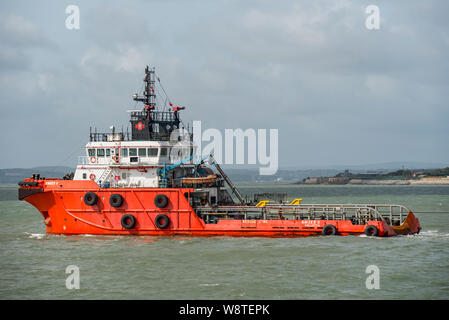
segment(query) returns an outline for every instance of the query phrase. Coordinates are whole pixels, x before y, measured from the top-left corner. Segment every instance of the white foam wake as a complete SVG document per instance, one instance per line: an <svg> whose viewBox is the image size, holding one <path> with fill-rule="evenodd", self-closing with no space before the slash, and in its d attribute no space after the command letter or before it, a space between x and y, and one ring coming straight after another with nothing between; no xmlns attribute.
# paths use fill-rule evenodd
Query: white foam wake
<svg viewBox="0 0 449 320"><path fill-rule="evenodd" d="M25 232L25 234L29 235L29 238L38 239L42 239L45 235L46 234L35 233L31 233Z"/></svg>

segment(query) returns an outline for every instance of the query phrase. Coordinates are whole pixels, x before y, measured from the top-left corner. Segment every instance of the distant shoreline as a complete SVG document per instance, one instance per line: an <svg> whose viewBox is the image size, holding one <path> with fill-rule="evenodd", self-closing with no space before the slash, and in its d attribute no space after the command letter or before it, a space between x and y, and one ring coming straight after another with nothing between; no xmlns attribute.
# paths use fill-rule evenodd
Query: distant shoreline
<svg viewBox="0 0 449 320"><path fill-rule="evenodd" d="M297 184L310 185L449 185L449 177L434 177L430 178L426 177L427 178L415 179L406 179L402 180L386 179L348 179L326 178L310 178Z"/></svg>

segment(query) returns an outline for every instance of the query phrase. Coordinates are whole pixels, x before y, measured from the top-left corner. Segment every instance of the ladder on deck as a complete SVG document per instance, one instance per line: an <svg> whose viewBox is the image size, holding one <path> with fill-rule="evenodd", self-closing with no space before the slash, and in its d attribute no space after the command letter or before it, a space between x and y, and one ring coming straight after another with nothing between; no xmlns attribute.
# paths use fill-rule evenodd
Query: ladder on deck
<svg viewBox="0 0 449 320"><path fill-rule="evenodd" d="M112 168L111 167L107 167L107 169L103 171L103 172L99 178L98 177L97 182L103 182L108 178L112 171Z"/></svg>

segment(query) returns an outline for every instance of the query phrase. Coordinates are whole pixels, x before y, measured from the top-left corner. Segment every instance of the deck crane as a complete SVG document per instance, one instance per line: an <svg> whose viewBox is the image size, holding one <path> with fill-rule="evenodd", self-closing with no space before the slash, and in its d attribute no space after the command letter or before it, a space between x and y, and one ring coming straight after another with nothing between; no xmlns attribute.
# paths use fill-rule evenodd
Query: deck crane
<svg viewBox="0 0 449 320"><path fill-rule="evenodd" d="M227 183L231 189L232 193L234 193L240 202L240 203L244 205L246 203L245 202L242 196L236 187L232 182L230 179L224 172L211 154L209 156L211 165L215 166L215 167L219 172L220 174Z"/></svg>
<svg viewBox="0 0 449 320"><path fill-rule="evenodd" d="M241 204L245 204L245 201L240 193L236 187L229 178L224 172L211 154L202 157L198 160L197 164L201 164L204 160L208 158L210 159L209 163L216 168L219 173L229 186L233 194L235 194ZM167 188L167 176L168 172L191 160L198 155L192 155L172 165L167 166L164 162L164 167L158 169L158 174L160 178L161 182L160 187Z"/></svg>
<svg viewBox="0 0 449 320"><path fill-rule="evenodd" d="M188 162L197 156L198 155L192 155L174 164L168 166L165 162L163 167L158 169L158 174L161 180L161 184L160 187L166 188L167 186L167 176L168 172ZM205 159L210 156L204 156L197 162L199 163Z"/></svg>

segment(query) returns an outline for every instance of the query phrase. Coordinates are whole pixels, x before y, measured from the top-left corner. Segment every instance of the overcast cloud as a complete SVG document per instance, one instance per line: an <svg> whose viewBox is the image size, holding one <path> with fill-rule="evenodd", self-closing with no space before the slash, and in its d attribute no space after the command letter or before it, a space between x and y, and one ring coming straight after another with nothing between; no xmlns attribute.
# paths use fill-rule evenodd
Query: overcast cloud
<svg viewBox="0 0 449 320"><path fill-rule="evenodd" d="M140 89L145 65L154 66L173 102L188 107L183 116L186 121L203 120L203 128L279 128L279 166L320 166L398 161L449 162L449 64L448 59L449 37L449 1L433 0L381 1L377 0L297 1L111 1L13 1L0 3L0 145L2 152L0 168L51 165L74 165L87 140L90 125L105 130L112 124L119 128L128 124L127 110L133 106L132 93ZM365 8L372 3L380 7L380 30L370 31L365 28ZM80 7L80 30L68 30L65 26L65 7L71 3Z"/></svg>

